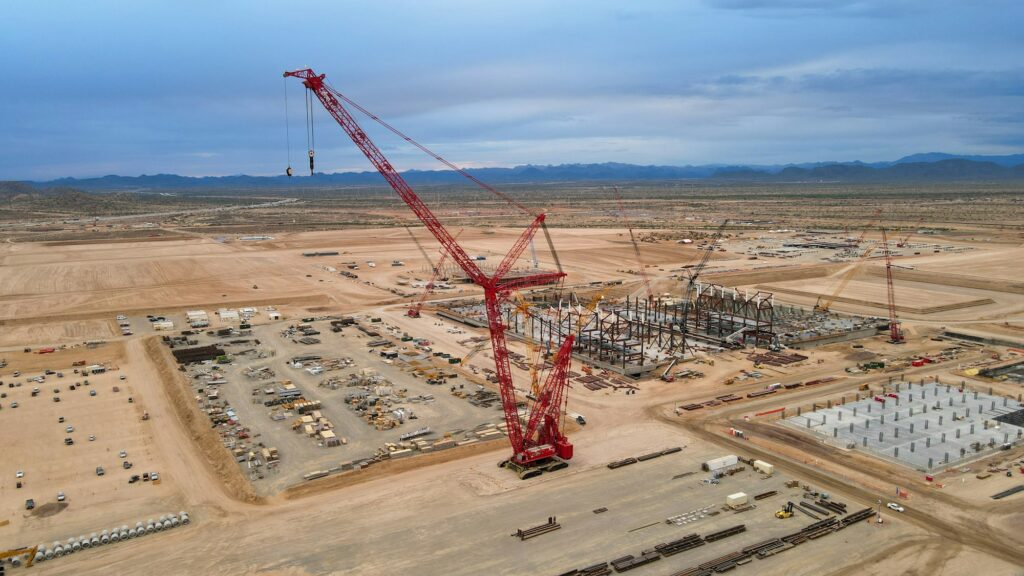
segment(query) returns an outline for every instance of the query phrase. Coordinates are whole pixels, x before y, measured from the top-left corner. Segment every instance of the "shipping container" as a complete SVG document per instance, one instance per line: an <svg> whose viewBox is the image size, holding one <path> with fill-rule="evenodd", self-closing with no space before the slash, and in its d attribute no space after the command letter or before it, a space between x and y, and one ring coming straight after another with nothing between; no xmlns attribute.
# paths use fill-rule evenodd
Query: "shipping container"
<svg viewBox="0 0 1024 576"><path fill-rule="evenodd" d="M738 464L738 457L735 455L728 455L722 457L716 458L703 463L701 468L705 471L714 471Z"/></svg>

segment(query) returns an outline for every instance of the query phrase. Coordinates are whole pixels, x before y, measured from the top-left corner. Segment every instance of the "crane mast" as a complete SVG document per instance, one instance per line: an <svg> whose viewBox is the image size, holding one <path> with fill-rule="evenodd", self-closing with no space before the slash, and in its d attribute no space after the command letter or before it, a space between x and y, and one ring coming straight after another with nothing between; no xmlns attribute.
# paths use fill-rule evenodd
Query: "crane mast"
<svg viewBox="0 0 1024 576"><path fill-rule="evenodd" d="M632 246L633 247L634 255L638 265L639 271L648 301L653 302L654 296L641 254L639 244L635 236L632 224L624 210L621 195L617 187L613 187L616 199L619 216L626 224Z"/></svg>
<svg viewBox="0 0 1024 576"><path fill-rule="evenodd" d="M725 229L729 222L727 218L716 230L709 243L706 249L702 254L698 263L689 270L687 286L683 295L683 313L682 334L682 341L683 353L685 354L687 343L686 339L688 332L688 327L687 323L697 281L697 279L707 264L714 250L724 233Z"/></svg>
<svg viewBox="0 0 1024 576"><path fill-rule="evenodd" d="M889 331L890 337L889 342L896 344L900 344L904 342L904 338L897 315L894 291L894 285L892 273L892 266L891 253L885 229L883 227L882 234L883 249L886 262L887 297L889 317Z"/></svg>
<svg viewBox="0 0 1024 576"><path fill-rule="evenodd" d="M512 452L512 457L499 465L515 470L523 479L565 467L574 450L559 425L556 412L560 410L568 383L568 367L571 360L572 335L566 336L559 350L556 361L527 420L528 424L524 431L518 412L505 333L507 327L502 324L501 305L515 290L557 282L566 277L564 272L546 272L506 279L506 275L530 243L538 229L544 227L545 213L538 213L491 275L486 275L391 164L340 101L347 102L407 141L467 177L504 198L529 214L525 207L488 186L377 118L325 83L325 76L307 68L285 72L283 76L298 78L319 100L324 107L403 201L441 244L444 252L462 269L473 282L482 288L497 379ZM556 264L561 266L552 249Z"/></svg>

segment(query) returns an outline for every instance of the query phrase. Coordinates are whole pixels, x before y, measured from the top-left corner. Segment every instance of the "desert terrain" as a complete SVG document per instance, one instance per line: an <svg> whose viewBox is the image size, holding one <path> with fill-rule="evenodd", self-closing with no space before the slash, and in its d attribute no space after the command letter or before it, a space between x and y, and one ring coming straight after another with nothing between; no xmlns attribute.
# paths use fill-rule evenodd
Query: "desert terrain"
<svg viewBox="0 0 1024 576"><path fill-rule="evenodd" d="M803 207L752 191L704 190L680 201L624 186L629 229L604 190L572 189L573 196L594 197L586 208L550 202L548 225L558 262L540 235L512 267L517 273L564 268L565 282L539 291L574 303L600 293L599 315L650 291L660 303L684 299L687 277L725 216L731 220L711 249L700 281L740 295L766 293L786 330L815 332L792 360L777 364L750 344L705 346L671 363L663 356L638 377L608 375L609 386L584 387L583 366L603 374L598 363L574 356L564 424L576 452L566 468L523 481L495 464L509 456L486 331L450 312L480 299L482 290L453 274L423 297L440 255L438 243L393 200L375 191L345 207L337 199L295 197L289 203L211 211L206 202L84 223L35 215L36 228L11 220L0 227L0 378L0 432L6 443L0 479L0 550L44 546L186 512L188 524L7 569L44 574L560 574L641 552L696 532L704 536L742 524L742 532L636 568L637 576L670 575L810 526L806 508L778 519L787 502L835 501L874 515L800 544L799 551L754 557L735 570L763 574L1019 574L1024 561L1024 492L993 500L993 494L1024 484L1024 442L1011 437L1006 446L980 446L960 463L928 469L823 440L781 420L845 404L856 395L885 397L893 382L932 383L1019 401L1024 384L998 372L1024 359L1024 285L1018 265L1024 255L1024 217L1018 190L985 191L984 199L964 204L962 190L939 190L925 209L901 215L905 202L877 191L824 189L824 201ZM447 200L437 210L465 250L484 266L496 266L527 222L487 203L470 215ZM891 206L885 223L891 238L908 238L890 268L905 344L888 343L886 261L859 255L882 240L876 225L864 223L879 202ZM304 411L272 400L295 385L344 442L302 432ZM514 537L516 531L545 523L554 516L561 528L529 540ZM728 475L702 470L702 464L730 454L741 459ZM526 403L532 370L512 364L518 398ZM612 470L608 463L675 447L682 450ZM218 350L202 362L179 362L174 354L209 346ZM848 335L824 332L822 317L836 325L867 319ZM528 358L532 349L521 336L508 339L511 352ZM829 315L807 320L792 310L810 311L830 299ZM422 428L435 449L406 447ZM545 205L550 191L523 194L529 206ZM752 506L726 508L726 499L742 491ZM390 399L379 409L359 405L368 396ZM272 463L260 451L271 446L281 453ZM190 328L199 310L209 325ZM810 193L803 188L776 191L782 196ZM406 312L425 299L419 319ZM769 473L744 462L770 462ZM702 510L685 523L669 520ZM863 231L864 248L851 241Z"/></svg>

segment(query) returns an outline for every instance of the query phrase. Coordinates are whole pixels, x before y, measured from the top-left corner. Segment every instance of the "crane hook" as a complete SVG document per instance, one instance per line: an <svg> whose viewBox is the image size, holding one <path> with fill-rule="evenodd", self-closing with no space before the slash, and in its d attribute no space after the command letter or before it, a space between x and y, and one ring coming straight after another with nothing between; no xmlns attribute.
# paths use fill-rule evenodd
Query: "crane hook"
<svg viewBox="0 0 1024 576"><path fill-rule="evenodd" d="M288 166L286 170L286 174L289 178L293 176L293 171L291 166Z"/></svg>
<svg viewBox="0 0 1024 576"><path fill-rule="evenodd" d="M311 176L314 175L314 150L310 149L308 152L309 158L309 164L310 172Z"/></svg>

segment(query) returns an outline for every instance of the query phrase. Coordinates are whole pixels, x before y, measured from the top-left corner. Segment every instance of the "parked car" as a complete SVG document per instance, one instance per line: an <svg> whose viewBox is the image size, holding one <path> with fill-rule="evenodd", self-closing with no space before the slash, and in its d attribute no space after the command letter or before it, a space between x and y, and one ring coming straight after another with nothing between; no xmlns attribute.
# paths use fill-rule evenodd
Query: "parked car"
<svg viewBox="0 0 1024 576"><path fill-rule="evenodd" d="M70 433L74 432L74 427L69 425L69 426L66 427L66 433Z"/></svg>
<svg viewBox="0 0 1024 576"><path fill-rule="evenodd" d="M159 480L159 477L157 472L152 472L150 475L150 479L153 481Z"/></svg>
<svg viewBox="0 0 1024 576"><path fill-rule="evenodd" d="M16 478L23 478L24 476L24 472L20 470L19 469L16 473Z"/></svg>
<svg viewBox="0 0 1024 576"><path fill-rule="evenodd" d="M126 469L130 469L133 465L131 462L126 460L122 464L123 469L128 470Z"/></svg>
<svg viewBox="0 0 1024 576"><path fill-rule="evenodd" d="M99 476L103 476L105 473L104 468L102 467L96 467L96 475Z"/></svg>
<svg viewBox="0 0 1024 576"><path fill-rule="evenodd" d="M31 510L35 508L35 504L34 499L27 499L26 502L25 506L26 510Z"/></svg>
<svg viewBox="0 0 1024 576"><path fill-rule="evenodd" d="M74 444L74 442L73 438L69 437L66 437L64 441L65 445L67 445L69 446Z"/></svg>
<svg viewBox="0 0 1024 576"><path fill-rule="evenodd" d="M127 453L125 450L121 450L119 453L119 457L123 459L127 457Z"/></svg>
<svg viewBox="0 0 1024 576"><path fill-rule="evenodd" d="M97 396L97 394L96 390L90 390L90 391L89 395L93 397Z"/></svg>
<svg viewBox="0 0 1024 576"><path fill-rule="evenodd" d="M88 438L89 441L95 441L96 437L95 435L89 435Z"/></svg>
<svg viewBox="0 0 1024 576"><path fill-rule="evenodd" d="M19 406L18 402L12 402L11 404L11 408L17 408Z"/></svg>
<svg viewBox="0 0 1024 576"><path fill-rule="evenodd" d="M57 501L59 502L63 502L66 500L66 496L64 492L60 490L57 494Z"/></svg>
<svg viewBox="0 0 1024 576"><path fill-rule="evenodd" d="M886 506L890 509L901 513L905 511L904 507L896 503L891 502Z"/></svg>

